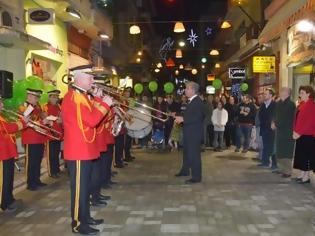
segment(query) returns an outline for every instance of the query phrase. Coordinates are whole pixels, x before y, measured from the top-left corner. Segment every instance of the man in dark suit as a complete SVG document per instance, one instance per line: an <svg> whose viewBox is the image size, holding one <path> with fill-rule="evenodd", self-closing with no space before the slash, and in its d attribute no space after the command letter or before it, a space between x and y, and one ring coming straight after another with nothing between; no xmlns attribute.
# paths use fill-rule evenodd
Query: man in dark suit
<svg viewBox="0 0 315 236"><path fill-rule="evenodd" d="M183 123L183 162L182 167L180 171L176 176L189 176L191 169L191 178L184 183L188 184L197 183L201 182L201 146L203 135L204 106L203 102L198 95L199 87L198 83L192 82L188 82L186 85L185 94L188 98L188 104L183 116L175 116L175 122L179 123Z"/></svg>

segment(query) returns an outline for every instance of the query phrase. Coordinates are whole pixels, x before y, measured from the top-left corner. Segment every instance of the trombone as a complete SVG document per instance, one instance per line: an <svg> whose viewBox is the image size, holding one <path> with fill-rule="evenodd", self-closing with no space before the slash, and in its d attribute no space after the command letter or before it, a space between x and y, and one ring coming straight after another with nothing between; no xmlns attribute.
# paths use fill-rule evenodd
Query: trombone
<svg viewBox="0 0 315 236"><path fill-rule="evenodd" d="M155 112L159 113L164 116L167 116L164 119L150 113L146 113L142 111L137 109L136 107L132 107L123 103L119 101L115 100L115 103L119 105L130 109L138 112L145 115L149 116L154 119L156 119L162 122L166 122L172 115L147 105L143 103L141 103L135 100L132 101L137 105L150 111L151 112ZM94 84L93 87L93 89L99 89L103 91L103 94L107 94L111 96L115 96L122 100L127 101L130 99L126 98L114 89L111 88L105 85L98 84Z"/></svg>
<svg viewBox="0 0 315 236"><path fill-rule="evenodd" d="M37 132L48 137L56 140L60 140L62 137L62 133L54 129L53 129L41 124L38 122L31 120L28 121L28 126L35 130ZM0 110L11 115L15 116L15 118L23 118L24 116L18 113L11 110L5 109Z"/></svg>

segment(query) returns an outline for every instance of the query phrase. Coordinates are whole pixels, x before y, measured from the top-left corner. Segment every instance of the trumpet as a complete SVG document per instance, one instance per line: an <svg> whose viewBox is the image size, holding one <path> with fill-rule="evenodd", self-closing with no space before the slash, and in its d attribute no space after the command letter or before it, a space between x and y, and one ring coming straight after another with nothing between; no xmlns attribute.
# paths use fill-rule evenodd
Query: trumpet
<svg viewBox="0 0 315 236"><path fill-rule="evenodd" d="M125 107L151 117L152 118L160 121L165 122L170 118L168 117L172 117L172 115L168 113L164 112L154 108L143 103L141 103L135 100L133 100L133 103L137 105L150 111L151 112L155 112L160 114L166 117L166 118L163 119L163 118L157 116L150 113L145 113L140 110L139 110L136 108L125 104L117 100L115 100L115 103L120 106ZM105 85L98 84L94 84L93 87L93 89L101 89L104 95L106 94L113 97L117 97L119 99L124 101L128 101L129 99L123 96L116 90Z"/></svg>
<svg viewBox="0 0 315 236"><path fill-rule="evenodd" d="M54 129L53 129L41 124L38 122L31 120L28 121L28 126L35 130L37 132L48 137L56 140L60 140L62 137L62 133ZM19 118L23 118L24 116L18 113L11 110L6 109L2 109L3 112L10 114L10 115L15 117L15 119Z"/></svg>

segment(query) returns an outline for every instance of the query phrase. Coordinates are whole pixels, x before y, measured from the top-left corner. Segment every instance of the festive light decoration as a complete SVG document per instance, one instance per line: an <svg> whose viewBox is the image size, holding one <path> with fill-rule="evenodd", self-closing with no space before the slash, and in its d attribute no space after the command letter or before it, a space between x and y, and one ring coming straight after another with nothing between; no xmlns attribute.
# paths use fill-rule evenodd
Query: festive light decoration
<svg viewBox="0 0 315 236"><path fill-rule="evenodd" d="M205 69L205 65L202 65L201 68L204 69Z"/></svg>
<svg viewBox="0 0 315 236"><path fill-rule="evenodd" d="M183 23L181 22L176 22L174 28L173 32L174 31L176 33L180 33L185 32L185 28Z"/></svg>
<svg viewBox="0 0 315 236"><path fill-rule="evenodd" d="M160 71L160 69L156 68L154 71L157 73L161 72Z"/></svg>
<svg viewBox="0 0 315 236"><path fill-rule="evenodd" d="M172 82L168 82L164 84L164 89L165 93L168 93L169 94L173 92L174 88L174 84Z"/></svg>
<svg viewBox="0 0 315 236"><path fill-rule="evenodd" d="M240 88L242 92L246 92L247 91L249 87L247 83L242 83L240 86Z"/></svg>
<svg viewBox="0 0 315 236"><path fill-rule="evenodd" d="M212 35L212 31L213 29L209 27L207 27L205 31L205 32L207 36L211 36Z"/></svg>
<svg viewBox="0 0 315 236"><path fill-rule="evenodd" d="M216 62L215 67L217 69L221 68L221 66L218 62L217 64Z"/></svg>
<svg viewBox="0 0 315 236"><path fill-rule="evenodd" d="M138 51L137 55L140 56L142 56L142 51Z"/></svg>
<svg viewBox="0 0 315 236"><path fill-rule="evenodd" d="M178 58L182 58L183 57L181 49L177 49L176 52L176 53L175 57Z"/></svg>
<svg viewBox="0 0 315 236"><path fill-rule="evenodd" d="M228 21L224 21L221 25L222 30L223 29L227 29L231 27L232 26Z"/></svg>
<svg viewBox="0 0 315 236"><path fill-rule="evenodd" d="M175 75L179 75L179 70L175 70Z"/></svg>
<svg viewBox="0 0 315 236"><path fill-rule="evenodd" d="M201 60L202 63L206 63L207 62L207 58L203 57Z"/></svg>
<svg viewBox="0 0 315 236"><path fill-rule="evenodd" d="M198 73L197 69L193 68L195 69L192 69L191 73L194 75L196 75Z"/></svg>
<svg viewBox="0 0 315 236"><path fill-rule="evenodd" d="M216 49L212 49L209 54L212 56L216 56L219 55L219 51Z"/></svg>
<svg viewBox="0 0 315 236"><path fill-rule="evenodd" d="M156 92L158 88L158 83L155 81L150 81L149 83L149 87L148 85L150 91L152 92Z"/></svg>
<svg viewBox="0 0 315 236"><path fill-rule="evenodd" d="M137 58L136 61L138 63L142 62L141 61L141 58Z"/></svg>
<svg viewBox="0 0 315 236"><path fill-rule="evenodd" d="M159 62L157 65L157 68L162 68L162 66L163 68L162 63Z"/></svg>
<svg viewBox="0 0 315 236"><path fill-rule="evenodd" d="M184 66L181 64L179 67L179 69L184 69Z"/></svg>
<svg viewBox="0 0 315 236"><path fill-rule="evenodd" d="M174 67L175 65L174 60L173 62L172 58L169 58L166 63L166 66L169 67Z"/></svg>
<svg viewBox="0 0 315 236"><path fill-rule="evenodd" d="M174 43L174 39L173 41L169 36L166 40L165 39L159 50L159 52L161 59L165 61L166 62L167 55L170 50L171 50Z"/></svg>
<svg viewBox="0 0 315 236"><path fill-rule="evenodd" d="M180 47L184 47L186 45L184 41L179 41L178 44Z"/></svg>
<svg viewBox="0 0 315 236"><path fill-rule="evenodd" d="M143 88L144 89L142 84L140 83L136 83L134 87L134 91L138 94L141 94L143 92Z"/></svg>
<svg viewBox="0 0 315 236"><path fill-rule="evenodd" d="M190 42L188 43L191 43L194 48L195 46L195 42L196 44L197 40L198 37L196 33L195 34L192 28L191 31L191 32L188 38L186 39Z"/></svg>
<svg viewBox="0 0 315 236"><path fill-rule="evenodd" d="M129 33L133 35L140 34L141 31L139 26L137 25L132 25L129 30Z"/></svg>

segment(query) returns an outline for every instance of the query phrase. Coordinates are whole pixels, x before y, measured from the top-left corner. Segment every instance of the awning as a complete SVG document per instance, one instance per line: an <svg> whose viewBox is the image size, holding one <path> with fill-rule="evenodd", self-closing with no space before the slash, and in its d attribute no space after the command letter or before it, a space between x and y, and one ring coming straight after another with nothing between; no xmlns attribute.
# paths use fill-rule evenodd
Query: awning
<svg viewBox="0 0 315 236"><path fill-rule="evenodd" d="M291 25L300 20L305 18L314 16L315 0L289 0L283 7L278 10L268 22L261 33L259 37L259 43L261 44L266 43L281 36L281 33L287 29Z"/></svg>
<svg viewBox="0 0 315 236"><path fill-rule="evenodd" d="M48 49L51 45L48 43L28 34L20 31L18 31L9 27L4 26L0 26L0 45L4 47L11 47L20 48L28 50L43 50Z"/></svg>

